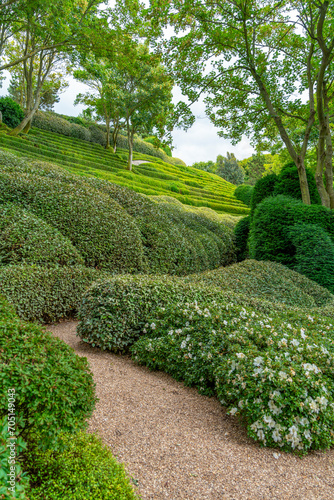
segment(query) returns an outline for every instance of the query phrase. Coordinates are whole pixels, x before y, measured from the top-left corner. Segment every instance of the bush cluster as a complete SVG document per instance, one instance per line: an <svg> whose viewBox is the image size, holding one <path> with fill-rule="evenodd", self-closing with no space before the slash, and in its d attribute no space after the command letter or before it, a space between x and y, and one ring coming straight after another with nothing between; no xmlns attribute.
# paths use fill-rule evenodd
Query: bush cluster
<svg viewBox="0 0 334 500"><path fill-rule="evenodd" d="M234 192L234 196L239 200L246 204L246 205L250 207L251 203L252 194L254 189L254 186L247 185L245 184L241 184L236 188Z"/></svg>
<svg viewBox="0 0 334 500"><path fill-rule="evenodd" d="M29 493L34 500L57 500L61 499L66 500L134 500L138 497L135 495L123 465L117 462L109 450L97 435L79 432L75 434L62 433L60 437L61 449L42 451L36 446L32 447L25 462L25 466L29 472L31 484Z"/></svg>
<svg viewBox="0 0 334 500"><path fill-rule="evenodd" d="M87 266L114 271L125 272L139 271L143 269L143 252L139 230L136 226L134 221L116 201L99 192L74 175L65 173L61 168L49 167L44 164L25 165L21 171L18 162L15 170L7 162L0 170L0 204L10 202L27 209L57 229L72 242L83 258Z"/></svg>
<svg viewBox="0 0 334 500"><path fill-rule="evenodd" d="M0 292L14 307L20 318L29 321L37 321L43 323L58 321L63 318L76 316L79 305L86 290L93 282L101 278L105 278L107 274L94 269L86 268L82 266L62 267L48 267L24 264L0 268Z"/></svg>
<svg viewBox="0 0 334 500"><path fill-rule="evenodd" d="M250 230L251 216L248 216L241 219L236 225L234 229L237 261L239 262L248 258L249 256L248 248L247 244Z"/></svg>
<svg viewBox="0 0 334 500"><path fill-rule="evenodd" d="M59 339L46 332L38 325L23 322L17 318L5 318L0 320L0 418L5 417L8 412L7 404L8 390L15 387L16 431L27 442L36 439L39 446L44 447L49 445L55 447L60 430L71 432L86 425L85 421L91 414L95 405L94 385L92 376L86 359L75 354L72 348Z"/></svg>
<svg viewBox="0 0 334 500"><path fill-rule="evenodd" d="M270 174L258 180L255 185L252 192L251 201L251 214L253 214L255 209L259 203L266 198L274 195L275 186L277 182L277 174Z"/></svg>
<svg viewBox="0 0 334 500"><path fill-rule="evenodd" d="M12 204L0 205L0 267L5 265L23 263L43 265L51 264L67 265L67 266L84 264L83 259L78 252L73 246L69 239L64 237L59 231L48 224L28 211Z"/></svg>
<svg viewBox="0 0 334 500"><path fill-rule="evenodd" d="M2 120L4 124L11 128L14 128L19 125L22 121L24 117L24 113L19 104L9 97L0 97L0 110L2 114Z"/></svg>
<svg viewBox="0 0 334 500"><path fill-rule="evenodd" d="M298 172L296 166L293 162L289 162L283 166L278 176L275 184L274 191L273 195L276 196L281 194L283 195L292 197L296 199L302 199ZM306 167L306 175L308 183L309 190L311 202L313 204L317 204L321 205L321 200L317 188L314 176L310 170Z"/></svg>
<svg viewBox="0 0 334 500"><path fill-rule="evenodd" d="M303 454L312 449L325 449L334 444L332 429L334 424L334 342L330 334L332 327L330 320L292 313L270 317L230 302L215 305L211 303L187 303L181 302L164 309L156 310L147 318L147 334L139 339L131 348L134 359L152 369L164 370L188 385L195 385L201 393L209 395L216 394L223 405L227 406L231 415L241 415L247 426L248 434L263 446L278 447L283 450Z"/></svg>

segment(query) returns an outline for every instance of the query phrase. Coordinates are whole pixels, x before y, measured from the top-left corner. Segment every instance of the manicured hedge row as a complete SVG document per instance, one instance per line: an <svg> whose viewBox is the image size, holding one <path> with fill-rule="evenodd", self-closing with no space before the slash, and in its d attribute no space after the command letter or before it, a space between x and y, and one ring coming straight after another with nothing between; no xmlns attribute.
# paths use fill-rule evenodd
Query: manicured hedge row
<svg viewBox="0 0 334 500"><path fill-rule="evenodd" d="M210 300L219 303L231 300L238 304L246 304L255 309L270 314L277 310L285 310L284 306L278 303L273 304L261 298L237 294L232 291L224 290L214 286L179 278L164 276L157 277L151 276L117 276L92 285L85 294L79 312L78 335L86 342L94 346L115 351L126 351L141 334L145 333L147 319L158 307L165 307L169 304L184 304L190 301Z"/></svg>
<svg viewBox="0 0 334 500"><path fill-rule="evenodd" d="M241 184L236 188L234 192L234 196L239 200L246 204L246 205L250 207L251 203L252 194L254 189L254 186L247 185L245 184Z"/></svg>
<svg viewBox="0 0 334 500"><path fill-rule="evenodd" d="M36 446L30 450L28 458L25 462L25 466L29 472L32 486L29 492L30 497L35 500L60 500L113 500L134 500L138 498L135 494L122 464L118 463L109 450L97 435L79 432L74 435L63 433L60 438L61 450L48 450L43 452Z"/></svg>
<svg viewBox="0 0 334 500"><path fill-rule="evenodd" d="M288 306L305 308L320 307L334 303L334 296L327 289L306 277L276 262L268 262L252 260L246 260L228 267L189 276L184 278L184 282L202 284L208 287L218 287L225 291L228 290L250 296L271 300L273 303L280 302Z"/></svg>
<svg viewBox="0 0 334 500"><path fill-rule="evenodd" d="M0 204L11 202L29 210L59 230L64 236L68 237L83 257L87 266L119 272L124 271L130 272L143 270L143 251L139 232L134 221L117 202L94 189L78 177L68 174L60 168L52 167L37 162L30 167L26 165L21 168L21 162L14 161L15 167L11 167L11 161L7 162L6 154L2 153L0 172Z"/></svg>
<svg viewBox="0 0 334 500"><path fill-rule="evenodd" d="M37 264L41 265L50 264L56 264L69 266L83 264L84 262L78 251L74 248L69 239L64 237L59 231L48 224L28 211L12 204L0 205L0 267L5 265L23 262L30 264Z"/></svg>
<svg viewBox="0 0 334 500"><path fill-rule="evenodd" d="M247 243L249 235L251 220L251 216L248 216L241 219L236 225L234 229L235 243L236 247L237 261L241 261L249 257L248 247Z"/></svg>
<svg viewBox="0 0 334 500"><path fill-rule="evenodd" d="M76 315L79 305L86 290L94 281L106 277L106 273L80 266L66 267L47 267L24 265L2 267L0 271L0 293L14 306L19 318L29 321L36 321L44 323L58 321L63 318Z"/></svg>

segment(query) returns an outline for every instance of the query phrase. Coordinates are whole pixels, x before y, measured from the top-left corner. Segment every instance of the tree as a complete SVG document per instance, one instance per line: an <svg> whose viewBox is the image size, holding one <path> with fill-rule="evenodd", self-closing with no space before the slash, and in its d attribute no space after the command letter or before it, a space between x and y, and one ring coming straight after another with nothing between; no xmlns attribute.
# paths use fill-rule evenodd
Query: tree
<svg viewBox="0 0 334 500"><path fill-rule="evenodd" d="M164 41L166 59L173 70L184 93L193 101L202 93L206 93L207 112L213 123L220 128L220 135L231 139L235 143L240 140L243 134L247 134L255 142L259 141L263 133L279 136L297 167L303 202L309 204L310 199L305 168L305 158L311 132L315 125L315 118L318 113L320 123L325 123L327 117L321 117L320 99L326 111L326 100L324 87L332 59L333 37L333 7L329 0L286 1L282 0L247 0L203 1L179 0L158 2L152 0L150 14L158 31L170 21L178 33L168 42ZM322 131L322 145L319 152L328 167L326 188L331 190L330 167L329 163L331 144L328 133L328 126L320 125ZM308 103L302 103L302 94L306 90L308 94ZM321 178L319 165L318 184L321 192ZM323 194L322 203L328 205L329 201ZM323 144L327 144L327 154L323 153ZM303 30L300 34L297 29L301 24ZM297 127L301 133L295 134Z"/></svg>
<svg viewBox="0 0 334 500"><path fill-rule="evenodd" d="M252 154L252 157L245 159L240 162L240 166L244 169L245 173L245 181L250 185L254 185L262 176L265 171L265 157L263 153Z"/></svg>
<svg viewBox="0 0 334 500"><path fill-rule="evenodd" d="M216 163L212 161L207 161L209 162L196 162L191 165L194 168L200 169L208 172L215 173L217 168Z"/></svg>
<svg viewBox="0 0 334 500"><path fill-rule="evenodd" d="M227 152L227 157L223 157L222 155L218 155L216 161L216 174L224 179L229 182L236 185L242 184L244 180L244 174L243 169L239 166L238 162L233 153Z"/></svg>

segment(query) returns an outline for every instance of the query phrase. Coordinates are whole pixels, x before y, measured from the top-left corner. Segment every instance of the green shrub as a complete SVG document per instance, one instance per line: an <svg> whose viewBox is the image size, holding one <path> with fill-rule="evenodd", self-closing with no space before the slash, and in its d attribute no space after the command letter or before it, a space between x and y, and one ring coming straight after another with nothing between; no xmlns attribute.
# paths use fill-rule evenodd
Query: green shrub
<svg viewBox="0 0 334 500"><path fill-rule="evenodd" d="M277 178L277 182L275 184L274 192L274 196L280 195L280 194L292 197L298 199L302 199L299 177L297 168L294 162L289 162L283 166ZM317 188L314 176L310 170L306 168L306 175L308 183L309 190L311 202L313 204L317 204L321 205L321 200Z"/></svg>
<svg viewBox="0 0 334 500"><path fill-rule="evenodd" d="M23 322L17 318L7 319L0 319L0 419L8 414L7 402L9 390L15 389L16 430L23 439L28 442L36 439L39 447L56 447L57 437L60 430L72 432L85 426L86 419L91 416L95 402L93 378L86 358L78 356L66 343L47 332L37 325Z"/></svg>
<svg viewBox="0 0 334 500"><path fill-rule="evenodd" d="M247 259L249 256L247 245L247 242L249 234L251 221L251 215L241 219L236 225L234 231L235 239L235 243L237 251L237 262Z"/></svg>
<svg viewBox="0 0 334 500"><path fill-rule="evenodd" d="M4 124L11 128L15 128L17 126L21 123L24 117L24 113L18 103L17 103L9 97L0 97L0 110L2 114L2 119Z"/></svg>
<svg viewBox="0 0 334 500"><path fill-rule="evenodd" d="M42 451L37 447L32 448L27 455L25 466L29 471L31 478L31 489L29 493L34 500L60 500L134 500L138 498L135 494L122 464L118 463L109 449L105 446L97 435L78 432L76 435L62 433L60 440L63 449L56 451L52 450Z"/></svg>
<svg viewBox="0 0 334 500"><path fill-rule="evenodd" d="M221 302L218 306L209 302L184 304L174 304L166 309L155 310L148 319L148 333L132 346L131 351L135 360L154 369L165 370L179 380L184 380L187 385L195 385L201 393L209 395L216 393L222 404L228 407L230 415L241 415L250 436L264 446L277 447L285 451L303 454L312 449L325 449L334 444L334 436L332 430L334 423L334 342L329 332L331 325L328 320L294 313L270 317L230 302Z"/></svg>
<svg viewBox="0 0 334 500"><path fill-rule="evenodd" d="M211 300L219 303L227 300L232 300L237 304L247 304L257 310L270 314L276 310L285 310L285 306L247 295L242 295L210 285L185 279L165 276L156 277L152 276L118 276L94 284L85 294L79 310L79 323L77 331L82 340L94 346L115 351L126 351L141 334L145 333L147 319L158 307L165 307L169 304L183 304L190 301ZM327 289L325 292L330 295Z"/></svg>
<svg viewBox="0 0 334 500"><path fill-rule="evenodd" d="M249 185L243 184L241 184L236 188L234 192L234 196L239 200L246 204L246 205L250 207L251 203L252 193L254 189L254 187Z"/></svg>
<svg viewBox="0 0 334 500"><path fill-rule="evenodd" d="M83 264L83 259L68 239L63 236L60 232L26 210L11 204L0 205L0 267L4 265L21 263L21 261L31 264L56 264L69 266L74 265Z"/></svg>
<svg viewBox="0 0 334 500"><path fill-rule="evenodd" d="M25 165L21 170L19 162L14 170L7 162L0 169L0 204L10 202L27 209L60 231L64 236L68 238L81 254L87 266L119 272L124 271L131 272L143 269L143 251L139 232L133 220L118 203L89 186L79 177L67 173L62 169L39 163Z"/></svg>
<svg viewBox="0 0 334 500"><path fill-rule="evenodd" d="M296 261L296 250L289 235L290 226L303 223L320 225L334 241L334 212L325 207L317 205L305 205L301 201L280 195L266 199L258 206L253 216L250 232L249 241L250 257L259 260L269 260L279 262L289 267L294 268Z"/></svg>
<svg viewBox="0 0 334 500"><path fill-rule="evenodd" d="M253 213L258 204L262 202L266 197L273 196L277 179L277 174L270 174L263 177L257 181L253 189L251 197L251 204L250 202L251 209L251 213Z"/></svg>
<svg viewBox="0 0 334 500"><path fill-rule="evenodd" d="M13 430L8 431L8 416L0 418L0 498L4 500L12 500L13 498L23 500L28 500L27 494L26 494L29 487L29 478L26 472L23 472L19 459L21 458L21 454L26 448L26 444L22 438L15 436L15 441L12 434L10 434ZM16 456L14 460L11 454L11 447L8 447L9 442L11 444L15 443L15 450ZM10 392L10 398L7 402L11 405L13 404L11 394ZM11 478L10 474L14 475Z"/></svg>
<svg viewBox="0 0 334 500"><path fill-rule="evenodd" d="M295 259L296 263L294 268L297 272L302 274L334 293L334 243L321 226L314 224L296 224L290 227L289 233L292 243L296 249Z"/></svg>
<svg viewBox="0 0 334 500"><path fill-rule="evenodd" d="M238 293L242 294L247 297L255 297L271 301L275 304L280 303L295 307L303 307L310 308L323 306L327 304L334 304L334 296L326 289L302 275L282 265L275 262L268 262L252 260L245 260L241 262L227 267L188 276L183 281L190 283L201 284L207 287L217 287L225 291L229 290Z"/></svg>
<svg viewBox="0 0 334 500"><path fill-rule="evenodd" d="M42 323L58 321L63 318L75 316L85 291L95 281L107 275L97 270L79 266L67 267L46 267L22 265L4 267L0 269L0 292L9 302L13 304L20 318L29 321L37 321Z"/></svg>

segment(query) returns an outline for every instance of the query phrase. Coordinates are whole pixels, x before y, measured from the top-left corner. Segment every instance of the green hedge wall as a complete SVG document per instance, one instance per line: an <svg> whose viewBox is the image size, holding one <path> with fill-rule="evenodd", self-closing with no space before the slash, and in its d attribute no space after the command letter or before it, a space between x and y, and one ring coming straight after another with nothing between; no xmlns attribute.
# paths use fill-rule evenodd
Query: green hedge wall
<svg viewBox="0 0 334 500"><path fill-rule="evenodd" d="M283 166L277 178L277 182L275 184L273 196L281 195L290 196L297 199L302 199L300 185L299 177L297 168L294 162L289 162ZM317 188L314 175L310 170L306 168L306 173L308 184L311 201L312 204L317 204L321 205L321 200Z"/></svg>
<svg viewBox="0 0 334 500"><path fill-rule="evenodd" d="M250 207L251 203L252 194L254 189L254 186L247 185L245 184L241 184L236 188L234 192L234 196L239 200L246 204L246 205Z"/></svg>

